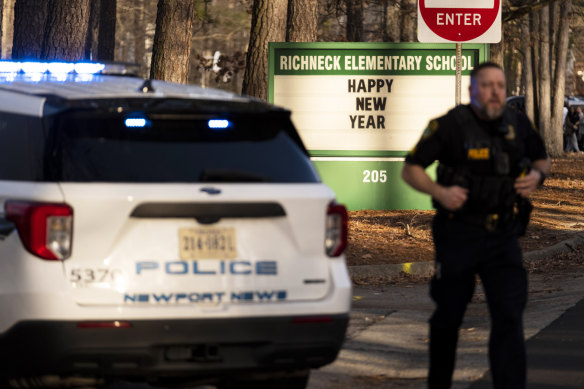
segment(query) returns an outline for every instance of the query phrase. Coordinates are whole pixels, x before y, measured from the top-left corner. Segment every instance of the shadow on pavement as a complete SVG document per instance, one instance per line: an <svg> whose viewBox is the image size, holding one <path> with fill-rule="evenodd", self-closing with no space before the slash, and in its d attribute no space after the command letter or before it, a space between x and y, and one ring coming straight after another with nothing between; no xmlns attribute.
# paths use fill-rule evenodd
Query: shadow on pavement
<svg viewBox="0 0 584 389"><path fill-rule="evenodd" d="M539 333L527 341L528 375L528 381L527 388L532 389L567 389L584 388L584 298ZM468 389L482 389L493 388L489 371L484 378L472 384Z"/></svg>

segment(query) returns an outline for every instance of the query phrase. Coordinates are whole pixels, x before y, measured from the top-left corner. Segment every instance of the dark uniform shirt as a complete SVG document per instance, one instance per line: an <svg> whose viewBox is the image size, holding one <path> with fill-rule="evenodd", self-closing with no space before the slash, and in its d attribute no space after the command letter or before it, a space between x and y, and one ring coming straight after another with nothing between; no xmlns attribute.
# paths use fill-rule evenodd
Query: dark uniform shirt
<svg viewBox="0 0 584 389"><path fill-rule="evenodd" d="M431 121L417 144L406 157L406 162L419 165L425 168L437 160L441 166L456 172L457 182L448 177L445 183L439 167L438 182L444 185L458 185L469 189L469 200L459 212L487 214L491 213L508 212L513 205L514 191L513 182L533 161L547 158L547 154L542 140L525 115L513 110L507 109L501 118L493 121L486 121L479 119L468 105L457 107L441 117ZM439 211L441 205L435 203Z"/></svg>
<svg viewBox="0 0 584 389"><path fill-rule="evenodd" d="M471 145L467 144L465 129L460 126L456 121L453 114L449 112L448 114L431 121L417 144L406 157L406 162L420 165L425 168L437 160L450 166L454 166L465 163L468 159L468 152ZM532 161L547 158L547 154L542 140L538 133L534 130L527 116L513 110L508 110L510 115L514 115L517 125L512 131L516 132L514 142L519 148L520 153ZM496 136L497 129L503 124L501 119L489 122L481 120L472 113L478 123L484 131L492 136ZM470 106L466 107L472 112Z"/></svg>

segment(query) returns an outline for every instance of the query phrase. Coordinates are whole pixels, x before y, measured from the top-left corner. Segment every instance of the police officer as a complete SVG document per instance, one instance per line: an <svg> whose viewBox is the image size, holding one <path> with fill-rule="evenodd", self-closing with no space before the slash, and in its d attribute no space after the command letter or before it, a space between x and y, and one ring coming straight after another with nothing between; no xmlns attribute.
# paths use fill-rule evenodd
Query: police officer
<svg viewBox="0 0 584 389"><path fill-rule="evenodd" d="M471 71L470 105L459 105L440 118L431 121L415 148L408 154L402 173L403 179L415 189L431 195L437 211L432 226L436 254L435 273L430 285L430 293L437 307L430 319L430 365L428 381L429 388L450 388L455 361L458 333L467 305L471 299L475 288L475 274L480 277L487 299L491 320L491 330L489 344L489 358L495 388L526 388L526 361L522 319L527 297L527 278L517 237L524 232L531 209L528 197L543 181L550 168L550 161L540 137L523 114L506 108L506 83L503 70L495 63L486 62L479 65ZM436 182L431 179L424 169L437 159L439 163Z"/></svg>

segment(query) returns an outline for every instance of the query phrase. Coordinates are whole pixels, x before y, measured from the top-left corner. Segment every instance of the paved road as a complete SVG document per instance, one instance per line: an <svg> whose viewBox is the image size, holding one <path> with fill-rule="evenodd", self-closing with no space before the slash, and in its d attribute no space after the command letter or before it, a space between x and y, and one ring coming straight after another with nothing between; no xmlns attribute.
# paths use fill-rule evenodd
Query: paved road
<svg viewBox="0 0 584 389"><path fill-rule="evenodd" d="M528 362L528 389L561 389L584 388L584 298L542 331L536 335L527 342ZM473 384L469 389L483 389L492 388L490 377L486 374L485 378Z"/></svg>
<svg viewBox="0 0 584 389"><path fill-rule="evenodd" d="M414 389L424 388L427 368L427 321L433 309L426 285L413 284L376 287L356 288L349 338L335 363L313 373L308 389L383 389L387 388ZM530 275L530 298L525 317L525 331L528 338L529 378L529 388L541 389L578 388L584 387L584 276L584 269L577 269L550 275ZM461 332L454 389L474 389L491 388L488 378L487 342L488 336L488 316L483 295L479 287L468 309Z"/></svg>

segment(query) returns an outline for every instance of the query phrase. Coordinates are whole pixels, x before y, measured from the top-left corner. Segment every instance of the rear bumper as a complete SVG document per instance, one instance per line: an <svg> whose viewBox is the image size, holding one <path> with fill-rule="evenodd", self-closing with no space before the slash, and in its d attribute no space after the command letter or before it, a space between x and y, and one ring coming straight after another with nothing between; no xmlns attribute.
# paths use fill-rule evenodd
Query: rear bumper
<svg viewBox="0 0 584 389"><path fill-rule="evenodd" d="M0 362L2 373L10 372L10 376L31 376L53 374L65 375L70 374L116 378L148 377L152 379L171 377L187 377L200 378L316 368L334 361L342 345L348 323L348 314L321 317L285 317L194 320L163 320L131 321L131 328L79 328L78 322L66 321L29 321L19 323L0 336Z"/></svg>

